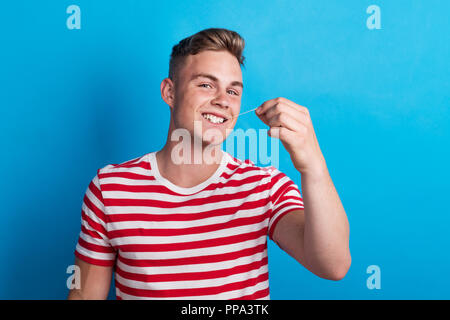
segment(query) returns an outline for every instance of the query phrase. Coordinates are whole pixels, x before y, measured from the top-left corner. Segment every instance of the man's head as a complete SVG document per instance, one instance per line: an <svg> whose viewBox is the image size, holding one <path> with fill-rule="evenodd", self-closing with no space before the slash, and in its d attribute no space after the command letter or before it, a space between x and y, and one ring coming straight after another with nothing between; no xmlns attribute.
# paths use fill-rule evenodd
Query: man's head
<svg viewBox="0 0 450 320"><path fill-rule="evenodd" d="M171 129L183 128L188 130L192 136L200 132L194 132L194 121L202 125L202 142L218 144L222 142L234 126L236 121L235 117L239 112L243 88L242 74L240 66L244 64L243 52L245 43L238 33L229 30L211 28L199 32L180 41L172 50L169 69L169 77L164 79L161 84L161 91L163 99L171 107ZM220 133L222 134L214 134L215 138L205 136L206 131Z"/></svg>

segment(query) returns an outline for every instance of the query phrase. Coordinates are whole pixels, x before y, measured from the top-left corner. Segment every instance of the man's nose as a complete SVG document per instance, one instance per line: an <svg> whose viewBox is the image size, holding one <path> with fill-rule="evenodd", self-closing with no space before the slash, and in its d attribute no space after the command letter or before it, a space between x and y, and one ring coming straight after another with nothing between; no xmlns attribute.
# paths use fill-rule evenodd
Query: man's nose
<svg viewBox="0 0 450 320"><path fill-rule="evenodd" d="M229 98L226 92L221 92L223 91L219 92L213 100L212 103L214 105L222 107L227 108L230 106Z"/></svg>

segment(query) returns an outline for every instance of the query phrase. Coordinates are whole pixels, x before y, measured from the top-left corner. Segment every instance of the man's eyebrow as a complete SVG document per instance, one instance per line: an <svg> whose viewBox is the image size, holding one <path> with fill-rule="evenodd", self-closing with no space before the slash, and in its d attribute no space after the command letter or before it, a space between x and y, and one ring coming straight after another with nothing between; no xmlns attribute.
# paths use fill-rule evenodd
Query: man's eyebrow
<svg viewBox="0 0 450 320"><path fill-rule="evenodd" d="M197 78L202 77L211 79L213 81L218 82L219 80L218 78L213 75L205 73L199 73L192 75L192 77L190 79L191 82ZM234 81L230 83L232 84L230 85L235 86L240 86L243 90L243 83L239 81Z"/></svg>

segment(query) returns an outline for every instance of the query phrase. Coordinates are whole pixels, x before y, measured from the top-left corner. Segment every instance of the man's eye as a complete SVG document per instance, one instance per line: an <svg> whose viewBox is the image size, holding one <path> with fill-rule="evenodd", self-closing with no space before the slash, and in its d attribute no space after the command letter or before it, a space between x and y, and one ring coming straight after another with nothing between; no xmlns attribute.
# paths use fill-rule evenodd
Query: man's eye
<svg viewBox="0 0 450 320"><path fill-rule="evenodd" d="M239 96L239 93L235 92L237 91L232 90L228 90L228 92L232 92L234 95ZM199 87L203 87L207 86L211 87L211 85L206 83L202 84L200 84Z"/></svg>

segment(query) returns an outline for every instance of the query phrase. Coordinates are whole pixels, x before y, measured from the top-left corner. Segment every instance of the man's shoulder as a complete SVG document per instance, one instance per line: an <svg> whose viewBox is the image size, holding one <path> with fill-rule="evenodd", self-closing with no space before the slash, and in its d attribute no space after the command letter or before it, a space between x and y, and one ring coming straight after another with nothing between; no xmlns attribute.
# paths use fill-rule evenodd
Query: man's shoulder
<svg viewBox="0 0 450 320"><path fill-rule="evenodd" d="M116 172L127 173L125 172L135 173L144 171L150 168L148 155L151 153L146 153L146 154L118 163L114 163L108 164L99 169L98 170L98 174L107 174Z"/></svg>

